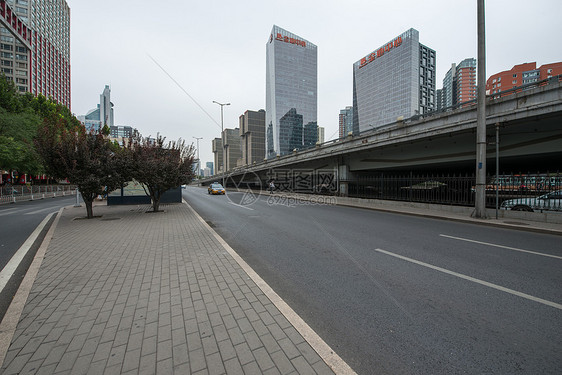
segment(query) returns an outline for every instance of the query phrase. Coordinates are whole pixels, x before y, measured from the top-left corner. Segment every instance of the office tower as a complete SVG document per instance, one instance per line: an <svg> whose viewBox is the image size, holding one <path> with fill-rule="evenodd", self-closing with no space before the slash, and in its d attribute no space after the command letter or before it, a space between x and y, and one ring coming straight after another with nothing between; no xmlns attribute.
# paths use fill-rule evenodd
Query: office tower
<svg viewBox="0 0 562 375"><path fill-rule="evenodd" d="M325 128L323 127L318 127L318 143L324 143L325 141Z"/></svg>
<svg viewBox="0 0 562 375"><path fill-rule="evenodd" d="M215 174L216 174L224 172L223 159L223 145L222 138L216 138L212 140L212 151L214 154L214 158Z"/></svg>
<svg viewBox="0 0 562 375"><path fill-rule="evenodd" d="M0 69L8 78L13 80L20 92L30 92L35 95L42 94L47 97L51 97L58 102L70 108L71 100L70 65L70 9L65 0L1 0L0 5Z"/></svg>
<svg viewBox="0 0 562 375"><path fill-rule="evenodd" d="M263 161L265 157L265 112L263 109L258 111L247 110L244 114L239 117L239 122L242 164L243 165L247 165Z"/></svg>
<svg viewBox="0 0 562 375"><path fill-rule="evenodd" d="M210 176L214 175L214 166L213 162L206 162L206 168L210 169L209 170Z"/></svg>
<svg viewBox="0 0 562 375"><path fill-rule="evenodd" d="M111 129L114 125L114 113L113 104L110 99L111 91L110 87L106 85L103 91L100 95L100 102L95 109L90 110L86 115L78 116L78 118L85 126L87 130L96 132L105 125L109 126Z"/></svg>
<svg viewBox="0 0 562 375"><path fill-rule="evenodd" d="M284 155L304 147L304 127L306 126L310 129L317 125L317 46L299 36L274 25L266 47L266 157L270 158Z"/></svg>
<svg viewBox="0 0 562 375"><path fill-rule="evenodd" d="M223 158L224 164L224 171L227 172L233 169L238 166L238 162L241 158L240 139L240 132L238 127L234 129L224 129L222 133Z"/></svg>
<svg viewBox="0 0 562 375"><path fill-rule="evenodd" d="M346 136L351 132L353 132L353 107L347 105L345 109L340 110L339 117L339 138L342 138Z"/></svg>
<svg viewBox="0 0 562 375"><path fill-rule="evenodd" d="M419 32L414 29L410 29L359 60L353 64L353 130L361 132L395 122L399 117L406 118L419 114L423 114L435 110L435 73L436 55L435 51L419 43Z"/></svg>

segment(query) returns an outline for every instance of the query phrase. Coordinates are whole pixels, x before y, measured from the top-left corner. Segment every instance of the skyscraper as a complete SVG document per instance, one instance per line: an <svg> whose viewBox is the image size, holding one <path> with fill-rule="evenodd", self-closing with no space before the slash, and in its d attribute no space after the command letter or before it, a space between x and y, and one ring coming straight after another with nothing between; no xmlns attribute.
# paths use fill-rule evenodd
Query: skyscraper
<svg viewBox="0 0 562 375"><path fill-rule="evenodd" d="M214 154L214 161L215 171L214 169L215 174L221 173L224 172L223 157L223 145L222 138L214 138L212 141L212 151Z"/></svg>
<svg viewBox="0 0 562 375"><path fill-rule="evenodd" d="M436 55L435 51L419 43L419 32L414 29L410 29L362 58L353 65L353 132L362 131L382 126L395 121L401 116L407 118L417 114L422 114L435 110L435 73Z"/></svg>
<svg viewBox="0 0 562 375"><path fill-rule="evenodd" d="M106 85L103 91L100 95L100 102L95 109L90 110L87 114L82 116L78 116L78 118L85 126L87 130L97 131L105 125L106 125L110 128L114 126L114 113L113 104L110 99L111 91L109 85Z"/></svg>
<svg viewBox="0 0 562 375"><path fill-rule="evenodd" d="M231 129L228 128L223 130L222 135L223 158L224 164L224 171L227 172L232 170L238 166L239 158L241 162L241 151L240 147L241 141L240 132L239 128Z"/></svg>
<svg viewBox="0 0 562 375"><path fill-rule="evenodd" d="M240 141L241 145L242 165L249 165L255 162L262 162L265 156L265 112L263 109L258 111L247 110L244 114L239 117Z"/></svg>
<svg viewBox="0 0 562 375"><path fill-rule="evenodd" d="M58 102L70 108L71 100L70 71L70 9L65 0L0 0L0 64L1 70L8 78L13 80L20 92L30 92L35 95L42 94L47 97L51 97Z"/></svg>
<svg viewBox="0 0 562 375"><path fill-rule="evenodd" d="M353 131L353 106L348 106L344 109L340 110L339 119L339 138L343 138Z"/></svg>
<svg viewBox="0 0 562 375"><path fill-rule="evenodd" d="M468 101L477 99L476 72L476 59L472 58L467 58L457 65L453 62L443 81L442 98L442 107L445 108Z"/></svg>
<svg viewBox="0 0 562 375"><path fill-rule="evenodd" d="M296 149L304 148L304 128L311 129L317 126L317 46L300 37L274 25L266 47L266 158L285 155Z"/></svg>

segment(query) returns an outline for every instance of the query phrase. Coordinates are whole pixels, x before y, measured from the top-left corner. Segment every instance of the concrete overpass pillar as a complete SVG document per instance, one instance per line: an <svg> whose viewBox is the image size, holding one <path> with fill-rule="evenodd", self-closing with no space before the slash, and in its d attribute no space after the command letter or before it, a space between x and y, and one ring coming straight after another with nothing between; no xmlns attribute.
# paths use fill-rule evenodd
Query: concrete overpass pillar
<svg viewBox="0 0 562 375"><path fill-rule="evenodd" d="M348 181L350 180L351 174L348 164L342 161L338 162L338 184L339 196L347 197L349 193L349 185Z"/></svg>

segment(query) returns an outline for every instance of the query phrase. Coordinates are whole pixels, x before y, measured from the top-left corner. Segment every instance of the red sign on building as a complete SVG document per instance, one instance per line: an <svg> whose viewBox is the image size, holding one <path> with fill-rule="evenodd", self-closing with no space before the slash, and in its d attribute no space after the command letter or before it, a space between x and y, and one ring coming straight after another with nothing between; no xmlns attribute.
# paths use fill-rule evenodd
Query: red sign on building
<svg viewBox="0 0 562 375"><path fill-rule="evenodd" d="M376 59L382 57L386 53L402 44L402 37L397 37L396 39L386 44L377 50L374 51L370 54L360 60L360 64L359 68L361 68L368 64L372 62Z"/></svg>

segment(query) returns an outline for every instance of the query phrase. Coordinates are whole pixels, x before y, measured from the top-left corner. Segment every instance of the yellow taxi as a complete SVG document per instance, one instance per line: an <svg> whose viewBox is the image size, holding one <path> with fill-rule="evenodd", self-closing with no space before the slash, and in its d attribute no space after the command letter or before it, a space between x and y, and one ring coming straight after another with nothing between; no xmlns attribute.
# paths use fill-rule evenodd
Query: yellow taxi
<svg viewBox="0 0 562 375"><path fill-rule="evenodd" d="M217 183L212 183L208 188L208 194L217 195L223 195L225 194L225 190L221 184Z"/></svg>

